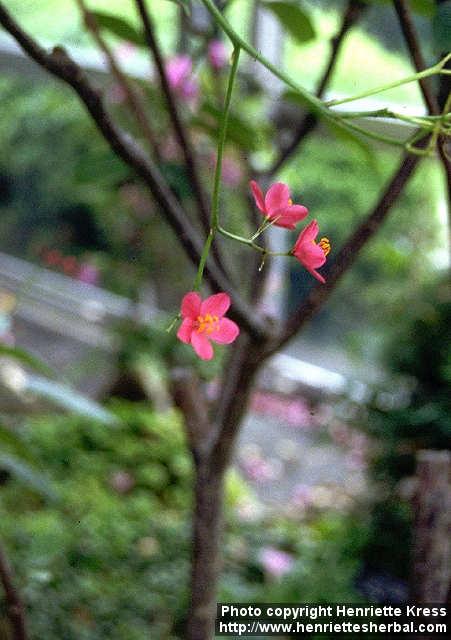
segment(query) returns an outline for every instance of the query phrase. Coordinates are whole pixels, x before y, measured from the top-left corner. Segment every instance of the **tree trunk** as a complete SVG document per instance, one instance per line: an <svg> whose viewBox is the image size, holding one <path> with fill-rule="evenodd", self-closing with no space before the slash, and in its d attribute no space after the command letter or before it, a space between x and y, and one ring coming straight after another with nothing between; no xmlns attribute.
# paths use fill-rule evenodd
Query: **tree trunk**
<svg viewBox="0 0 451 640"><path fill-rule="evenodd" d="M426 451L419 452L417 459L417 471L418 485L415 503L415 515L411 595L413 602L445 604L451 583L451 487L450 483L451 455L449 451Z"/></svg>
<svg viewBox="0 0 451 640"><path fill-rule="evenodd" d="M197 466L194 498L195 504L193 522L193 544L191 578L191 598L187 626L187 640L211 640L214 636L214 625L216 614L216 602L217 584L220 571L221 556L219 551L223 517L222 510L224 473L210 468L210 461L201 461Z"/></svg>

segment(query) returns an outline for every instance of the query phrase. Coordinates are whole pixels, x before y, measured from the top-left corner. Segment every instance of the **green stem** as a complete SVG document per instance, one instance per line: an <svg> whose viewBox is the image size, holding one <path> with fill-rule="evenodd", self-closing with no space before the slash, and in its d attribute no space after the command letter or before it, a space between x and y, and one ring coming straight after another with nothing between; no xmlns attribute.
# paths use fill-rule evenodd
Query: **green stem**
<svg viewBox="0 0 451 640"><path fill-rule="evenodd" d="M221 119L216 162L212 200L210 231L205 243L203 249L193 287L193 291L199 291L202 282L204 269L215 234L219 226L219 202L223 157L225 147L231 100L239 62L240 46L236 44L232 56L232 67L230 72L223 113Z"/></svg>
<svg viewBox="0 0 451 640"><path fill-rule="evenodd" d="M253 242L253 239L248 239L233 233L227 230L220 226L218 226L218 232L224 236L228 238L250 247L258 251L263 254L271 256L289 256L292 254L289 252L273 252Z"/></svg>
<svg viewBox="0 0 451 640"><path fill-rule="evenodd" d="M229 38L235 47L239 46L285 84L301 95L313 113L326 119L348 132L353 130L377 140L400 147L404 146L403 142L392 138L371 132L342 121L340 116L332 112L328 107L348 102L398 86L407 82L411 82L436 73L444 72L442 68L451 56L451 54L432 68L411 76L406 80L399 81L387 86L366 92L359 96L329 103L324 103L293 80L286 73L275 66L251 45L239 36L212 0L201 0L204 5Z"/></svg>
<svg viewBox="0 0 451 640"><path fill-rule="evenodd" d="M214 236L214 230L210 228L210 232L204 245L197 272L193 286L192 291L199 291L202 282L204 269L209 253Z"/></svg>
<svg viewBox="0 0 451 640"><path fill-rule="evenodd" d="M212 211L211 226L216 231L219 223L219 198L223 156L224 152L232 94L238 68L240 52L240 46L236 44L232 56L232 67L230 72L227 90L225 99L224 108L220 129L217 153L217 158L215 172L212 205Z"/></svg>
<svg viewBox="0 0 451 640"><path fill-rule="evenodd" d="M352 112L344 111L337 113L341 119L347 119L383 118L403 121L413 125L428 129L433 127L436 120L442 120L443 116L407 116L390 110L385 108L369 111L354 111Z"/></svg>
<svg viewBox="0 0 451 640"><path fill-rule="evenodd" d="M337 106L371 96L395 88L399 86L426 78L436 74L442 73L444 72L443 68L451 57L451 54L449 54L437 64L427 69L397 81L380 86L374 89L368 90L357 95L339 100L332 100L325 103L326 106Z"/></svg>

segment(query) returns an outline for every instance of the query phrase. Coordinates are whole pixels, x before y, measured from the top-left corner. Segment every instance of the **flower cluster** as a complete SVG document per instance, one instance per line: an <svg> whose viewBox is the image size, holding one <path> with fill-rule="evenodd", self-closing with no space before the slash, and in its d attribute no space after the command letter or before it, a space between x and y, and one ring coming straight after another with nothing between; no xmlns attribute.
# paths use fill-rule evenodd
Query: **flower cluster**
<svg viewBox="0 0 451 640"><path fill-rule="evenodd" d="M204 360L211 360L214 354L211 341L221 344L231 344L239 334L239 327L232 321L224 316L231 304L230 297L225 293L215 294L202 301L198 293L193 291L186 294L182 300L181 309L182 322L177 334L178 340L191 345L197 355ZM297 224L308 216L309 211L305 206L293 203L288 185L280 182L273 184L264 195L256 181L251 181L250 186L257 207L265 218L265 221L258 231L254 238L267 226L274 225L293 231ZM312 220L301 232L290 253L318 280L324 284L325 278L316 270L325 264L327 255L330 251L330 241L324 237L317 243L316 238L319 232L317 220ZM172 84L176 78L174 73Z"/></svg>
<svg viewBox="0 0 451 640"><path fill-rule="evenodd" d="M305 206L293 204L288 186L283 183L276 183L272 185L264 196L259 186L255 181L251 181L250 185L257 207L270 223L287 229L294 230L297 223L307 217L309 211ZM303 230L300 234L291 252L308 271L318 280L324 284L325 278L316 270L325 264L327 255L330 251L330 241L326 238L321 238L320 242L316 244L315 240L319 232L319 227L316 220L312 220Z"/></svg>

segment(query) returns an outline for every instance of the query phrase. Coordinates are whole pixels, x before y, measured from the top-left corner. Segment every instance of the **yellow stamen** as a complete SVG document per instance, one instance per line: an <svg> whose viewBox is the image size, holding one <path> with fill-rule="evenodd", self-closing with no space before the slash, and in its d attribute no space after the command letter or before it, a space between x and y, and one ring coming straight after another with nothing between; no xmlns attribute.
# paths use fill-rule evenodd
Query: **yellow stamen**
<svg viewBox="0 0 451 640"><path fill-rule="evenodd" d="M202 333L205 331L208 335L215 331L219 330L219 319L217 315L211 316L211 314L207 314L204 316L198 316L196 320L195 325L197 333Z"/></svg>
<svg viewBox="0 0 451 640"><path fill-rule="evenodd" d="M288 203L291 207L293 204L293 200L290 198L289 197Z"/></svg>
<svg viewBox="0 0 451 640"><path fill-rule="evenodd" d="M318 244L321 247L323 251L325 256L326 256L330 253L331 247L330 240L326 237L322 237Z"/></svg>

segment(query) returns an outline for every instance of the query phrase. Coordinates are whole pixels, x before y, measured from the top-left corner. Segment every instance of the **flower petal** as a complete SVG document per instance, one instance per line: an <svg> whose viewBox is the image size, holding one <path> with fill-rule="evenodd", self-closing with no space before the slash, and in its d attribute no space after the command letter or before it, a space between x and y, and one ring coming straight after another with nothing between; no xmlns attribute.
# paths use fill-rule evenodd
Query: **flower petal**
<svg viewBox="0 0 451 640"><path fill-rule="evenodd" d="M318 273L315 269L313 269L306 267L309 272L319 281L324 284L326 281L322 275Z"/></svg>
<svg viewBox="0 0 451 640"><path fill-rule="evenodd" d="M209 338L219 344L229 344L233 342L238 336L240 332L238 325L234 322L227 318L222 318L219 323L219 329L211 334Z"/></svg>
<svg viewBox="0 0 451 640"><path fill-rule="evenodd" d="M194 350L199 357L203 360L211 360L214 354L213 348L207 337L204 333L192 332L191 337L191 344Z"/></svg>
<svg viewBox="0 0 451 640"><path fill-rule="evenodd" d="M283 183L274 183L269 189L265 197L265 206L267 213L271 216L279 210L287 208L289 205L290 192L288 186Z"/></svg>
<svg viewBox="0 0 451 640"><path fill-rule="evenodd" d="M307 217L309 212L308 208L302 205L292 205L286 210L286 214L295 217L297 221L300 221Z"/></svg>
<svg viewBox="0 0 451 640"><path fill-rule="evenodd" d="M222 317L227 311L230 306L231 302L229 295L225 293L219 293L211 296L207 298L203 301L201 306L200 315L204 316L207 314L214 316Z"/></svg>
<svg viewBox="0 0 451 640"><path fill-rule="evenodd" d="M308 241L301 244L294 252L295 257L305 266L308 268L317 268L323 265L326 261L326 257L322 248L318 245L312 242Z"/></svg>
<svg viewBox="0 0 451 640"><path fill-rule="evenodd" d="M183 297L181 305L181 313L183 318L189 318L196 319L199 314L200 316L201 304L201 299L200 295L196 292L189 292Z"/></svg>
<svg viewBox="0 0 451 640"><path fill-rule="evenodd" d="M178 339L187 344L190 344L191 340L191 335L193 328L193 318L188 317L183 320L181 325L178 330L177 335Z"/></svg>
<svg viewBox="0 0 451 640"><path fill-rule="evenodd" d="M262 213L266 213L265 206L265 204L263 194L258 184L254 181L250 181L250 187L251 189L257 206Z"/></svg>
<svg viewBox="0 0 451 640"><path fill-rule="evenodd" d="M294 205L279 211L270 217L276 219L273 225L277 226L290 229L294 229L297 223L303 219L308 215L308 209L301 205Z"/></svg>
<svg viewBox="0 0 451 640"><path fill-rule="evenodd" d="M296 253L297 249L305 242L313 241L316 237L319 231L319 227L318 223L316 219L314 219L302 230L294 246L293 253L297 254Z"/></svg>

